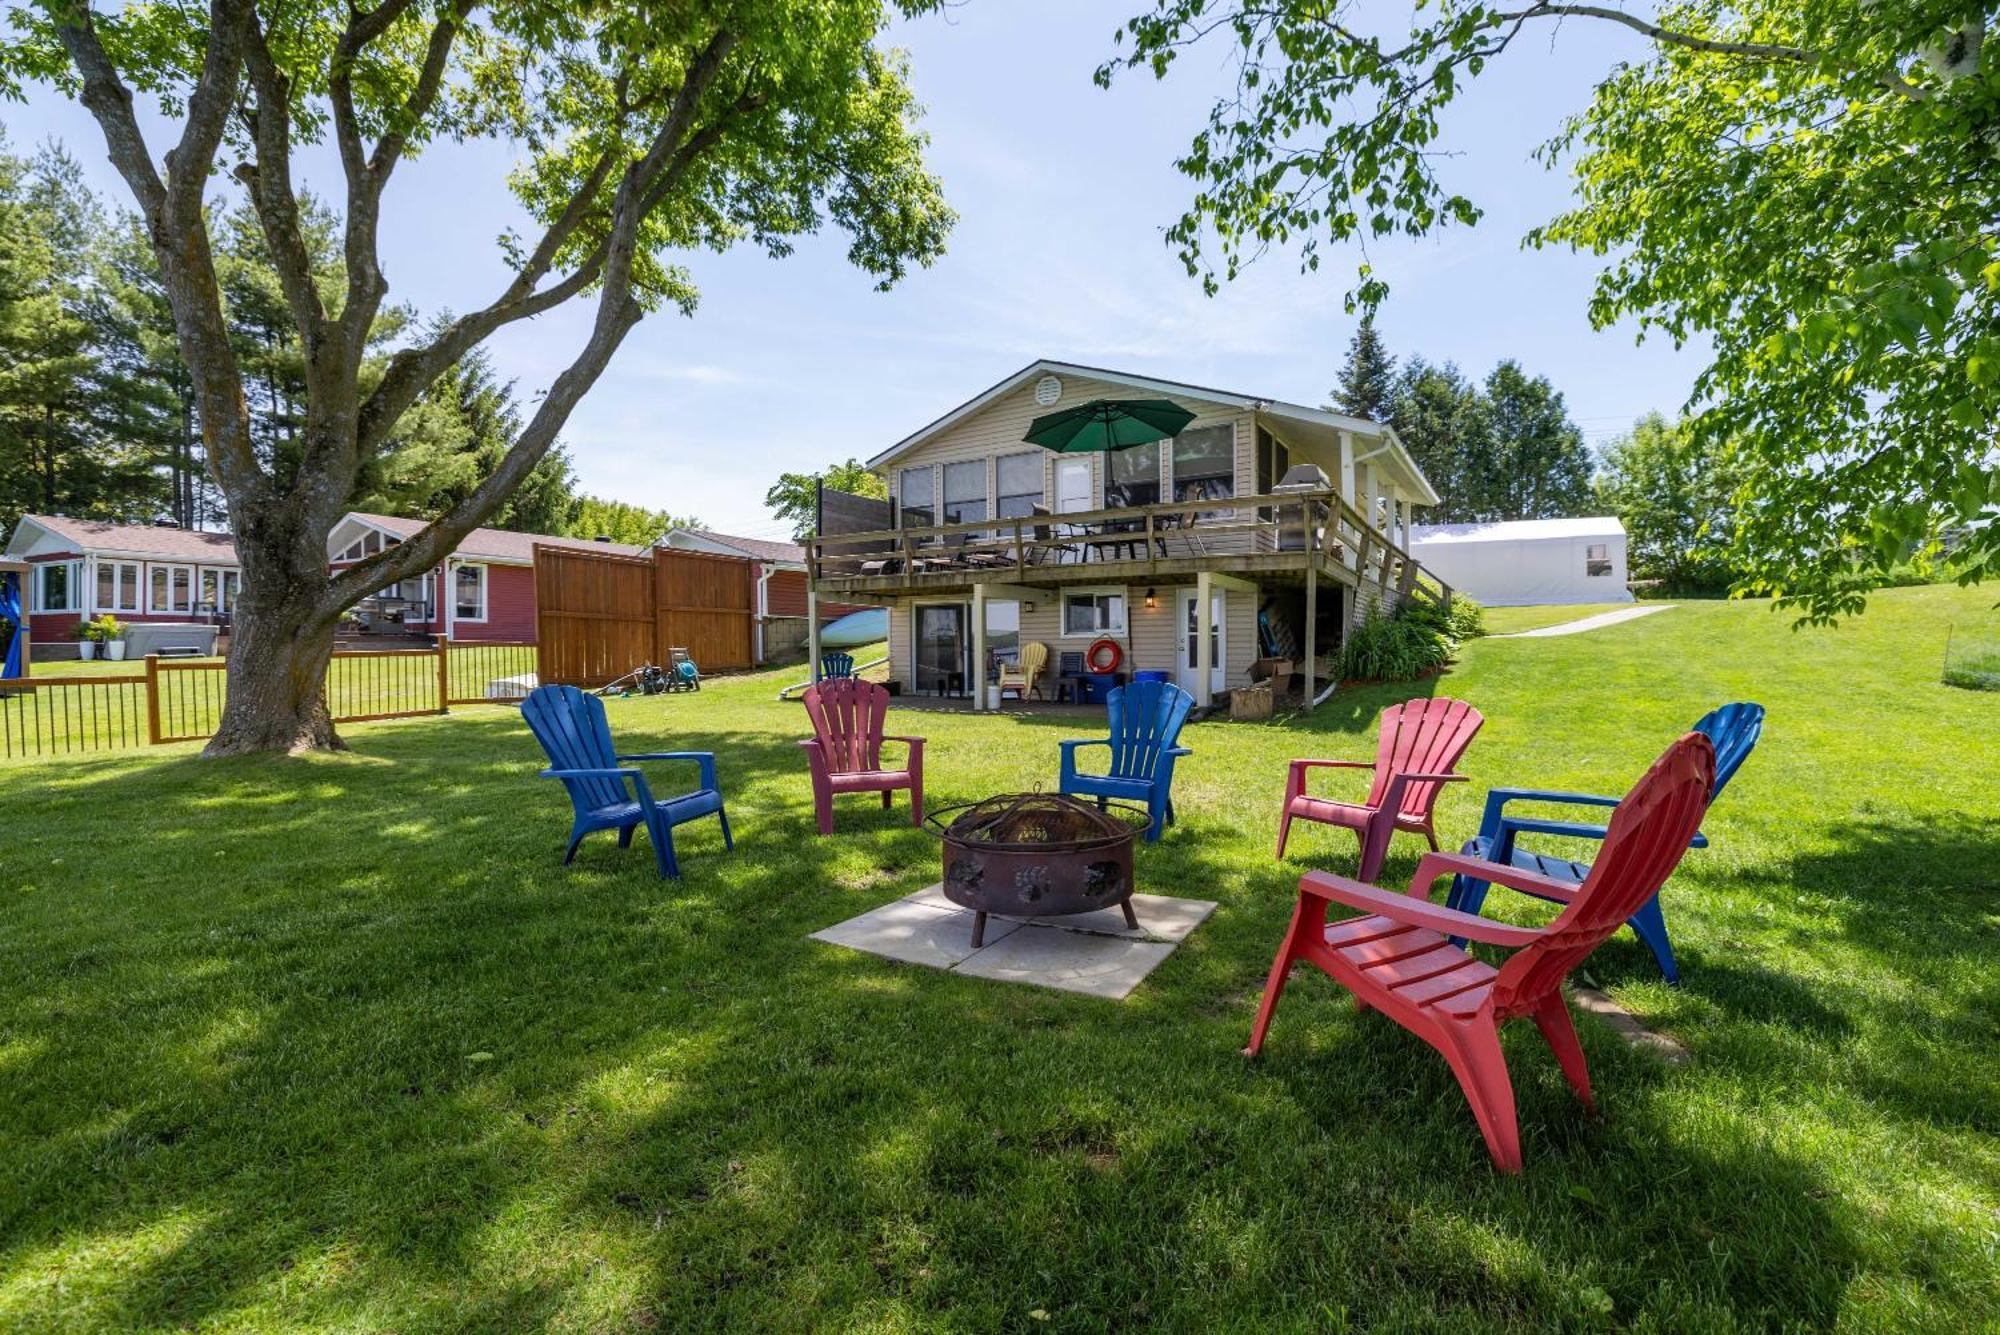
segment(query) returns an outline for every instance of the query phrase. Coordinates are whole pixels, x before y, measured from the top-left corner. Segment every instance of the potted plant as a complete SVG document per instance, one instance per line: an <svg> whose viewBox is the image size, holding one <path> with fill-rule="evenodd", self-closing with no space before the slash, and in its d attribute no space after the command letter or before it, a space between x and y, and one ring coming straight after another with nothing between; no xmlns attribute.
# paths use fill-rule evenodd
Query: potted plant
<svg viewBox="0 0 2000 1335"><path fill-rule="evenodd" d="M95 660L98 642L94 622L79 622L73 633L78 643L79 658L83 661Z"/></svg>
<svg viewBox="0 0 2000 1335"><path fill-rule="evenodd" d="M103 646L105 658L112 661L121 661L126 657L125 625L108 612L97 617L92 624L98 633L96 637Z"/></svg>

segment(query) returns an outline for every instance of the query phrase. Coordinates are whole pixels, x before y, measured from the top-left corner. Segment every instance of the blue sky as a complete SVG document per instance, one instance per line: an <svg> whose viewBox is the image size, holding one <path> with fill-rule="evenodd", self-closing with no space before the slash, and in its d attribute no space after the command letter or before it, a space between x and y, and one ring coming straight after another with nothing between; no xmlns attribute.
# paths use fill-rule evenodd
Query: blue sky
<svg viewBox="0 0 2000 1335"><path fill-rule="evenodd" d="M886 295L844 262L845 239L829 231L778 262L751 248L686 257L704 296L693 319L662 313L639 325L564 434L587 490L701 518L714 528L764 537L783 532L761 503L776 474L873 453L1040 355L1314 403L1325 398L1355 324L1341 307L1357 253L1328 247L1317 275L1274 253L1217 298L1205 298L1160 238L1191 192L1172 166L1225 78L1225 44L1196 49L1165 83L1128 75L1106 93L1090 81L1117 28L1144 0L971 0L944 13L899 25L890 40L909 49L932 143L930 159L961 219L945 258ZM1370 259L1395 289L1377 323L1395 354L1420 353L1481 375L1505 356L1551 378L1594 443L1620 431L1640 412L1678 407L1700 365L1698 353L1589 327L1585 308L1597 264L1588 257L1520 249L1521 235L1565 205L1569 181L1529 156L1615 60L1644 58L1646 46L1625 30L1577 21L1523 38L1478 83L1448 121L1447 178L1487 210L1478 228L1371 248ZM441 148L406 166L391 187L383 256L395 297L427 311L483 305L504 279L492 237L521 218L503 184L511 153L491 145ZM69 144L103 194L125 199L87 114L43 92L28 105L0 109L17 150L53 134ZM588 313L579 307L512 330L493 345L501 370L537 394L581 343ZM310 153L300 175L338 198L332 161Z"/></svg>

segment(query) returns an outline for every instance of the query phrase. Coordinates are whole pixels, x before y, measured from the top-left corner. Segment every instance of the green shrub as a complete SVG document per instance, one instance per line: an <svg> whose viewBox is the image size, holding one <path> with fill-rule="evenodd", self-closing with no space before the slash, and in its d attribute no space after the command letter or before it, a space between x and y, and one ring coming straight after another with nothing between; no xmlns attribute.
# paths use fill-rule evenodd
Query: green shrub
<svg viewBox="0 0 2000 1335"><path fill-rule="evenodd" d="M1373 611L1363 623L1349 632L1342 650L1337 675L1346 680L1409 680L1446 663L1457 643L1483 634L1482 608L1476 601L1455 595L1449 611L1429 599L1411 599L1392 615Z"/></svg>
<svg viewBox="0 0 2000 1335"><path fill-rule="evenodd" d="M1463 594L1453 596L1449 611L1447 632L1454 641L1461 642L1484 635L1483 608L1477 601Z"/></svg>

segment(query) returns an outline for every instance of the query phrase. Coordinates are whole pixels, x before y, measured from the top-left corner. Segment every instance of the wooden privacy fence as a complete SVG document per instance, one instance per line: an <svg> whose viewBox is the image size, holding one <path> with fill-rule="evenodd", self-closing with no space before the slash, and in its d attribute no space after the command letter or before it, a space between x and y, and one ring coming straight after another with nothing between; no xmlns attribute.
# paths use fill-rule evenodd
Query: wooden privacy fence
<svg viewBox="0 0 2000 1335"><path fill-rule="evenodd" d="M226 665L218 661L166 659L148 655L132 674L0 682L0 758L49 757L124 749L146 745L205 740L218 726L226 699ZM445 713L450 705L513 702L521 694L508 681L536 672L536 646L533 642L439 642L420 650L336 650L327 668L327 702L337 724Z"/></svg>
<svg viewBox="0 0 2000 1335"><path fill-rule="evenodd" d="M540 545L535 548L536 605L542 681L587 687L600 686L649 662L666 665L672 648L684 648L703 672L743 669L755 665L756 578L754 564L747 559L664 548L640 556Z"/></svg>

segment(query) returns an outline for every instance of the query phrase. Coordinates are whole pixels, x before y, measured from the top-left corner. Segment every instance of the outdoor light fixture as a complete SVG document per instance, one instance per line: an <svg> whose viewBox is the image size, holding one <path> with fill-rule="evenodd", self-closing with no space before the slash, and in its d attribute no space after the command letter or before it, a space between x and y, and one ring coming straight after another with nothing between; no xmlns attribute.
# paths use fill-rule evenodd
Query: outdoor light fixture
<svg viewBox="0 0 2000 1335"><path fill-rule="evenodd" d="M1149 587L1146 593L1144 603L1145 608L1149 611L1157 610L1158 605L1156 591L1154 588Z"/></svg>

